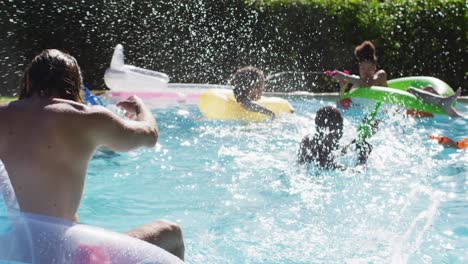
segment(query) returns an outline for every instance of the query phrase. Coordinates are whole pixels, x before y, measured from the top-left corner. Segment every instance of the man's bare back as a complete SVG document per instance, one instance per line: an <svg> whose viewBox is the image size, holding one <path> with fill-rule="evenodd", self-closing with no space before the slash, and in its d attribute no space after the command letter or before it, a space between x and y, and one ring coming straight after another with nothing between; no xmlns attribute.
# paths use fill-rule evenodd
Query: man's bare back
<svg viewBox="0 0 468 264"><path fill-rule="evenodd" d="M123 122L118 122L118 118L104 108L90 107L69 100L55 99L27 98L0 107L0 158L4 163L15 191L21 209L25 211L43 214L70 220L74 220L81 199L88 163L97 147L102 145L119 150L129 146L112 146L113 140L104 138L106 131L96 131L100 129L108 130L113 125L118 129L118 125L122 125L120 133L125 133ZM146 145L154 145L157 135L146 139ZM112 132L107 131L109 138ZM141 142L143 146L145 142Z"/></svg>
<svg viewBox="0 0 468 264"><path fill-rule="evenodd" d="M45 50L34 58L25 71L19 91L19 100L5 105L0 105L0 159L3 163L8 174L21 210L69 220L78 220L76 215L82 195L88 164L95 150L101 146L117 151L127 151L140 147L153 147L159 138L156 120L151 112L138 97L132 96L117 104L126 111L127 120L119 117L103 107L89 106L82 104L80 94L82 83L81 71L75 58L58 50ZM165 221L157 221L131 231L128 234L159 246L182 259L184 258L184 246L181 229L176 225Z"/></svg>

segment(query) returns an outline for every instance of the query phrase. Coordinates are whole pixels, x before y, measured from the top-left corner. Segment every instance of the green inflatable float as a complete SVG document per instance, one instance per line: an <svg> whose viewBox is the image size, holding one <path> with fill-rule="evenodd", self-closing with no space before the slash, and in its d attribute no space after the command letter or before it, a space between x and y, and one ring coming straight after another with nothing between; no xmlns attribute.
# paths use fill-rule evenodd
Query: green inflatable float
<svg viewBox="0 0 468 264"><path fill-rule="evenodd" d="M421 89L425 87L430 86L442 96L450 96L454 94L453 89L446 83L434 77L417 76L415 77L408 77L395 79L387 81L388 87L375 86L354 88L340 97L341 100L349 98L349 99L358 98L369 99L388 103L401 106L410 109L426 112L440 114L447 114L441 107L424 102L411 93L407 92L408 87L412 87L417 89ZM455 101L453 105L455 107Z"/></svg>

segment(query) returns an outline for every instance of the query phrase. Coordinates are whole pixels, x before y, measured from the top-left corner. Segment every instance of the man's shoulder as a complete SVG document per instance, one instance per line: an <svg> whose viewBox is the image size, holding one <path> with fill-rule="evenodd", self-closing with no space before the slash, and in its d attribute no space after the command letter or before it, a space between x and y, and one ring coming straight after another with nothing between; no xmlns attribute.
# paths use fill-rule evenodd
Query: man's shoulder
<svg viewBox="0 0 468 264"><path fill-rule="evenodd" d="M50 111L68 114L87 115L105 115L110 113L110 111L105 108L101 106L90 106L76 102L71 101L67 100L55 100L53 104L48 105L46 108Z"/></svg>

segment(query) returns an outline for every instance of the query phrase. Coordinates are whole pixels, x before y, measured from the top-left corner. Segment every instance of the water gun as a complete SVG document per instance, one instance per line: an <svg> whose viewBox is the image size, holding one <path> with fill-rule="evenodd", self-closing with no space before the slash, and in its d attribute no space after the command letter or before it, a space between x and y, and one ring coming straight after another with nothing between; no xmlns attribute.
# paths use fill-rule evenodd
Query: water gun
<svg viewBox="0 0 468 264"><path fill-rule="evenodd" d="M327 70L326 72L325 70L325 74L329 76L333 77L337 75L338 75L338 71L334 70L334 71ZM343 74L344 73L349 75L351 73L347 70L343 70Z"/></svg>
<svg viewBox="0 0 468 264"><path fill-rule="evenodd" d="M368 116L364 118L364 122L358 126L357 130L358 134L358 137L356 143L359 145L361 145L375 133L375 127L378 121L376 119L377 113L382 103L379 100L376 104L375 108L373 110Z"/></svg>
<svg viewBox="0 0 468 264"><path fill-rule="evenodd" d="M349 98L341 99L344 94L347 87L347 81L343 80L340 81L340 85L339 98L340 96L339 106L342 108L347 109L351 106L352 100ZM328 70L324 73L327 75L331 77L338 75L338 71L332 71ZM347 70L345 70L342 72L349 75L351 73Z"/></svg>
<svg viewBox="0 0 468 264"><path fill-rule="evenodd" d="M327 76L334 77L338 75L338 71L334 70L334 71L327 70L326 72L325 70L325 73ZM340 83L341 85L345 85L348 83L344 80L341 80ZM348 75L351 73L347 70L345 70L342 72Z"/></svg>
<svg viewBox="0 0 468 264"><path fill-rule="evenodd" d="M464 138L463 140L456 142L452 141L452 140L445 136L436 136L430 135L429 138L433 140L437 140L439 144L441 144L450 147L455 147L459 149L467 149L468 147L468 138Z"/></svg>
<svg viewBox="0 0 468 264"><path fill-rule="evenodd" d="M84 97L85 102L91 105L98 105L105 106L101 99L98 96L91 94L90 90L83 84L82 87L85 94L85 99Z"/></svg>

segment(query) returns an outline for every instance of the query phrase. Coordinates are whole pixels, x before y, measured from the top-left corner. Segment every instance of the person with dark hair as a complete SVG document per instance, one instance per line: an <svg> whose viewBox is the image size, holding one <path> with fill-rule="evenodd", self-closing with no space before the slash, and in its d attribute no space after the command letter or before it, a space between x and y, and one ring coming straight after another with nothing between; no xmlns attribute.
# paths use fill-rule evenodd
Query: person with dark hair
<svg viewBox="0 0 468 264"><path fill-rule="evenodd" d="M335 71L333 77L340 81L342 88L340 94L344 93L347 83L351 83L355 86L359 87L376 86L387 86L387 73L383 70L377 70L377 59L375 47L371 41L365 41L355 48L354 54L359 63L359 76L352 75L339 71ZM439 106L444 109L449 116L456 117L461 117L461 115L454 110L452 106L453 103L460 94L459 90L452 96L444 97L438 94L432 87L428 86L421 89L417 89L412 87L408 87L408 92L413 94L423 101ZM433 117L434 114L411 109L407 109L406 114L417 118L424 117ZM340 105L348 109L350 102L348 101L340 101Z"/></svg>
<svg viewBox="0 0 468 264"><path fill-rule="evenodd" d="M82 197L88 163L97 148L102 146L117 151L127 151L140 147L153 147L158 139L158 129L154 116L138 97L132 96L117 104L126 111L128 119L123 119L101 106L88 106L83 104L81 96L82 80L80 68L74 57L58 50L48 49L36 56L26 68L19 90L19 100L0 106L0 159L3 163L8 174L21 210L77 222L77 211ZM184 246L181 230L177 225L164 221L158 221L149 225L133 230L129 234L159 246L182 259L184 254Z"/></svg>
<svg viewBox="0 0 468 264"><path fill-rule="evenodd" d="M265 85L265 78L263 72L259 69L253 66L249 66L238 69L231 79L231 84L234 88L233 89L234 96L237 102L245 109L250 111L255 112L261 113L269 116L275 118L274 112L266 108L255 102L261 98Z"/></svg>
<svg viewBox="0 0 468 264"><path fill-rule="evenodd" d="M387 73L383 70L377 70L377 60L376 51L374 46L372 42L368 41L364 41L364 42L356 47L354 53L357 60L359 64L359 76L351 75L345 73L340 71L336 71L334 78L340 81L345 81L351 83L355 86L387 86Z"/></svg>
<svg viewBox="0 0 468 264"><path fill-rule="evenodd" d="M339 147L339 141L343 134L343 119L341 113L337 108L330 106L326 106L321 108L317 111L315 119L316 131L313 137L306 136L301 140L298 156L299 163L312 163L324 169L344 169L346 167L336 162L337 155L334 153ZM354 140L342 149L341 154L346 153L351 145L355 145L358 152L358 165L366 165L369 154L372 150L372 146L364 139L361 140ZM371 128L373 133L377 131L378 122L373 123ZM366 116L362 122L366 122Z"/></svg>
<svg viewBox="0 0 468 264"><path fill-rule="evenodd" d="M339 146L339 141L343 134L343 119L339 110L331 106L321 107L317 112L315 119L316 131L313 137L309 139L309 136L304 137L300 144L299 155L299 162L302 163L309 162L314 163L322 168L333 169L343 167L335 162L335 157L333 153Z"/></svg>

